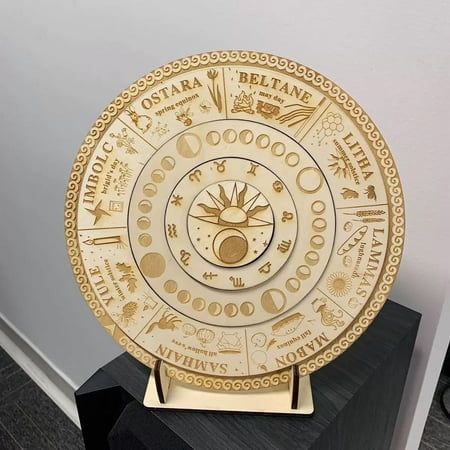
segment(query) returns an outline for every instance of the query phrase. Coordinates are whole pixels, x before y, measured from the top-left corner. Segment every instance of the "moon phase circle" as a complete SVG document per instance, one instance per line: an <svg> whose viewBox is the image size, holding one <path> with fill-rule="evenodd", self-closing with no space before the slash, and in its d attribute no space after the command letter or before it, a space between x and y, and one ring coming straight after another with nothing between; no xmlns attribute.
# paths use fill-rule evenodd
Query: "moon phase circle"
<svg viewBox="0 0 450 450"><path fill-rule="evenodd" d="M335 222L332 198L327 183L321 183L314 161L300 147L296 148L281 135L272 133L269 140L268 128L260 128L248 133L247 124L236 123L232 127L215 124L192 129L176 137L171 145L143 168L136 187L130 219L139 226L147 226L143 219L150 220L147 232L152 234L152 242L130 236L137 261L144 252L156 249L166 260L172 278L177 280L181 289L167 299L168 304L189 317L224 326L253 324L278 315L298 304L317 282L328 261L332 247ZM164 172L166 177L160 185L154 199L148 199L144 187L156 172L170 158L174 158L173 169ZM251 157L232 156L207 159L212 152L232 151L234 145L241 153L243 144L255 150ZM167 296L168 292L163 283L158 290L159 277L150 278L146 275L147 283L158 295ZM307 168L304 179L300 177L306 190L298 190L298 172ZM180 149L199 151L195 159L180 154ZM276 171L262 162L263 157L280 164ZM304 264L311 273L306 277L294 269ZM151 200L152 209L143 216L142 205L146 209ZM155 239L162 234L166 237L163 245ZM237 291L243 291L241 296L233 298ZM213 143L217 143L214 150L207 137ZM197 136L202 143L196 147Z"/></svg>
<svg viewBox="0 0 450 450"><path fill-rule="evenodd" d="M185 133L178 138L176 145L177 150L179 154L185 158L194 158L200 151L202 147L202 143L200 139L197 134L191 133Z"/></svg>
<svg viewBox="0 0 450 450"><path fill-rule="evenodd" d="M151 252L144 255L140 262L140 269L144 275L150 278L156 278L161 276L164 272L166 267L166 263L164 257L158 253Z"/></svg>
<svg viewBox="0 0 450 450"><path fill-rule="evenodd" d="M238 230L230 228L227 228L217 233L214 238L213 245L214 253L219 260L226 264L236 264L244 258L248 251L248 242L244 234Z"/></svg>

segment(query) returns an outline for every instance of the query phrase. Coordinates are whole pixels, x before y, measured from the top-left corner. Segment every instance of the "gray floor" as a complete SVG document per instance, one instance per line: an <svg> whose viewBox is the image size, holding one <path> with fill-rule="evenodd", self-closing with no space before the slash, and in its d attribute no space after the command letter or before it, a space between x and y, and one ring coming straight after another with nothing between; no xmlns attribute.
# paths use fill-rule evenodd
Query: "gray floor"
<svg viewBox="0 0 450 450"><path fill-rule="evenodd" d="M0 348L0 450L21 449L45 450L50 449L84 449L81 432L52 401L28 376L11 358L4 350Z"/></svg>
<svg viewBox="0 0 450 450"><path fill-rule="evenodd" d="M450 384L450 378L442 373L435 393L421 441L420 450L441 449L450 450L450 420L445 416L440 407L439 398L443 388Z"/></svg>
<svg viewBox="0 0 450 450"><path fill-rule="evenodd" d="M81 432L11 358L0 346L0 450L19 449L67 449L84 449ZM443 413L439 404L439 396L442 389L450 383L450 377L441 375L429 414L419 450L450 450L450 421Z"/></svg>

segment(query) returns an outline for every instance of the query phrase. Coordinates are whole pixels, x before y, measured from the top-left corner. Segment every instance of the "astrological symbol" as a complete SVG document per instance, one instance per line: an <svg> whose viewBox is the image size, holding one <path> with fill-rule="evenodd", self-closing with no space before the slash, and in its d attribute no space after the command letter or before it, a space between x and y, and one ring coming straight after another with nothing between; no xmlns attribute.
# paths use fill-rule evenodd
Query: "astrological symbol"
<svg viewBox="0 0 450 450"><path fill-rule="evenodd" d="M219 162L214 161L214 164L216 164L216 168L217 172L221 173L225 172L225 166L226 160L223 160L223 161L219 163Z"/></svg>
<svg viewBox="0 0 450 450"><path fill-rule="evenodd" d="M175 205L176 206L181 206L181 200L184 198L178 195L172 195L172 198L171 203Z"/></svg>
<svg viewBox="0 0 450 450"><path fill-rule="evenodd" d="M178 237L177 232L176 224L168 224L167 226L167 230L170 238Z"/></svg>
<svg viewBox="0 0 450 450"><path fill-rule="evenodd" d="M236 277L230 276L229 279L232 283L234 288L243 287L245 286L245 283L243 283L241 278L240 277Z"/></svg>
<svg viewBox="0 0 450 450"><path fill-rule="evenodd" d="M287 211L283 211L282 222L285 222L293 219L293 213Z"/></svg>
<svg viewBox="0 0 450 450"><path fill-rule="evenodd" d="M90 239L83 241L84 244L89 245L98 245L117 244L117 248L122 248L126 246L126 243L123 241L121 236L111 236L107 237L103 237Z"/></svg>
<svg viewBox="0 0 450 450"><path fill-rule="evenodd" d="M200 177L202 174L201 170L197 169L190 173L189 176L189 180L192 181L196 180L194 181L200 182Z"/></svg>
<svg viewBox="0 0 450 450"><path fill-rule="evenodd" d="M180 259L182 263L186 266L190 265L189 264L189 260L191 256L191 254L183 249L183 250L180 251Z"/></svg>
<svg viewBox="0 0 450 450"><path fill-rule="evenodd" d="M218 274L210 272L208 273L209 272L204 272L202 276L205 280L212 280L213 278L218 276Z"/></svg>
<svg viewBox="0 0 450 450"><path fill-rule="evenodd" d="M265 264L260 267L259 267L258 271L261 273L268 274L270 272L271 268L271 262L266 262Z"/></svg>
<svg viewBox="0 0 450 450"><path fill-rule="evenodd" d="M273 185L272 184L274 190L279 193L280 192L283 190L283 184L279 181L278 180L274 182Z"/></svg>
<svg viewBox="0 0 450 450"><path fill-rule="evenodd" d="M256 176L256 170L259 166L260 165L256 164L250 162L250 166L251 166L249 170L245 173L250 174L251 174L255 176Z"/></svg>
<svg viewBox="0 0 450 450"><path fill-rule="evenodd" d="M291 240L287 241L286 240L282 240L282 241L279 245L278 243L277 250L278 250L283 253L287 252L290 248L292 242Z"/></svg>

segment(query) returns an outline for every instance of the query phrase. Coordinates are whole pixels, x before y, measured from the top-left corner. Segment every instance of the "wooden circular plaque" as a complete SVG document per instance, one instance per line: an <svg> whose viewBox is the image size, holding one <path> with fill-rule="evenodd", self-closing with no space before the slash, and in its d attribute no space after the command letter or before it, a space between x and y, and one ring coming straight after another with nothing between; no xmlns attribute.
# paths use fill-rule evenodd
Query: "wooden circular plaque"
<svg viewBox="0 0 450 450"><path fill-rule="evenodd" d="M271 55L244 51L227 51L202 54L175 61L146 75L120 94L98 118L81 147L72 170L66 198L65 224L68 250L74 274L85 299L100 323L130 354L151 367L158 358L169 363L168 376L209 389L246 390L273 386L288 381L290 365L299 364L301 376L316 371L348 348L366 329L383 305L399 267L404 237L404 211L401 187L394 161L379 131L355 101L327 78L297 63Z"/></svg>

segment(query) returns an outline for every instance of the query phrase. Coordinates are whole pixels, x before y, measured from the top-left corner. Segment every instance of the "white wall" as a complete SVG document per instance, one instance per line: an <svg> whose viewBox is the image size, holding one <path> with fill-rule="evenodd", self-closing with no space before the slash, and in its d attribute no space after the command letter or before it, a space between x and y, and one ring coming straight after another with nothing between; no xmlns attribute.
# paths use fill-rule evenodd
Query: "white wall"
<svg viewBox="0 0 450 450"><path fill-rule="evenodd" d="M392 1L300 2L296 0L252 1L133 1L121 2L109 0L33 1L1 2L0 9L0 212L0 313L29 339L60 370L77 385L120 350L100 327L83 302L73 280L65 250L63 227L63 209L65 188L71 165L80 142L96 117L120 90L151 69L182 56L214 49L242 48L270 52L299 61L330 77L355 97L378 124L390 146L397 162L405 191L407 210L407 242L401 270L391 298L424 314L397 428L395 448L404 448L409 437L408 448L417 448L450 327L449 314L441 320L437 342L435 337L445 296L449 243L448 222L450 162L449 139L450 3L443 1Z"/></svg>

